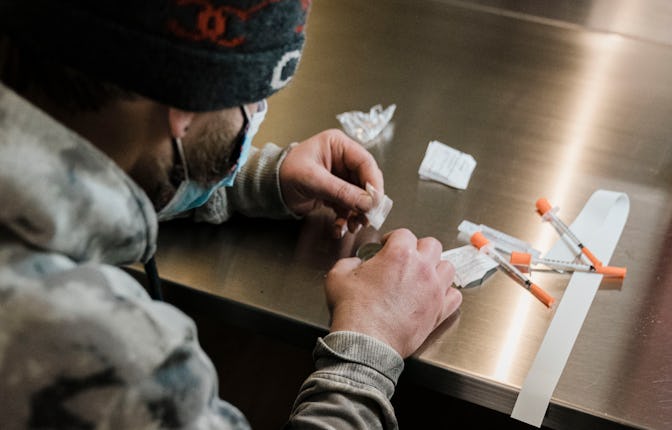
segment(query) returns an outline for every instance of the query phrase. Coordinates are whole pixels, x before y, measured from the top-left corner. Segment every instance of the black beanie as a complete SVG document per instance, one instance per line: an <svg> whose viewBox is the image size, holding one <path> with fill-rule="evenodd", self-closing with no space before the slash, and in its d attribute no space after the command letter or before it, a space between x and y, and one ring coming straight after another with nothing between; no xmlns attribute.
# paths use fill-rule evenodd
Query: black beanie
<svg viewBox="0 0 672 430"><path fill-rule="evenodd" d="M14 41L48 60L63 64L170 106L190 111L209 111L241 105L266 98L287 84L296 70L304 41L304 25L311 0L0 0L0 30L8 33Z"/></svg>

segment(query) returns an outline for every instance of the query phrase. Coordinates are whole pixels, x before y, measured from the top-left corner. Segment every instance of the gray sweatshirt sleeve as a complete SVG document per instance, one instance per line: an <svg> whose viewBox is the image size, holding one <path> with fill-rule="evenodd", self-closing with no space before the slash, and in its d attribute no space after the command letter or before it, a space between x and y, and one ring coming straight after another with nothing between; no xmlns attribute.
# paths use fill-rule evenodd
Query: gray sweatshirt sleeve
<svg viewBox="0 0 672 430"><path fill-rule="evenodd" d="M195 220L217 224L224 222L236 212L252 217L261 217L278 219L287 218L297 218L287 207L283 201L279 179L279 168L290 148L281 148L272 143L268 143L262 148L252 148L248 160L239 173L232 187L223 187L217 190L205 205L197 209L194 214Z"/></svg>
<svg viewBox="0 0 672 430"><path fill-rule="evenodd" d="M0 393L12 393L0 401L0 420L2 429L49 428L136 429L249 430L249 424L239 410L219 398L215 368L198 344L195 325L187 316L168 304L152 301L136 281L119 269L103 265L85 265L65 270L56 270L65 258L36 255L23 258L19 254L11 256L18 262L0 270ZM50 271L54 272L41 279L35 276Z"/></svg>
<svg viewBox="0 0 672 430"><path fill-rule="evenodd" d="M316 371L308 377L301 388L289 420L285 429L397 429L398 425L390 399L393 394L397 380L403 369L404 363L400 355L386 344L372 337L352 332L333 332L323 339L319 339L313 353Z"/></svg>

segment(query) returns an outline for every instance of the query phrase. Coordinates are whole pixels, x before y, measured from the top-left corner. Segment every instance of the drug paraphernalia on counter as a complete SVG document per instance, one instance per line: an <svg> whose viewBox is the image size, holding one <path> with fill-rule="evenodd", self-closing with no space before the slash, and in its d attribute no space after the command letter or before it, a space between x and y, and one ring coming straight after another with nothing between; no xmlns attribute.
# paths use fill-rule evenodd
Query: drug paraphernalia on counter
<svg viewBox="0 0 672 430"><path fill-rule="evenodd" d="M549 403L567 363L571 352L602 281L602 276L574 271L570 280L562 295L562 299L557 308L534 360L524 381L510 416L539 428L546 416ZM590 264L607 267L626 224L630 207L627 194L597 189L592 195L578 215L567 228L581 244L589 246L594 253ZM545 255L543 259L588 264L577 259L578 254L589 257L578 249L578 244L563 232L560 238ZM553 209L547 201L537 201L537 208L540 214L545 214ZM607 336L612 329L608 327L605 332ZM601 260L605 264L597 264Z"/></svg>
<svg viewBox="0 0 672 430"><path fill-rule="evenodd" d="M374 140L385 128L390 122L396 108L396 104L392 104L385 109L379 104L372 107L369 112L353 111L341 113L336 116L346 133L361 143L366 144Z"/></svg>
<svg viewBox="0 0 672 430"><path fill-rule="evenodd" d="M481 285L489 276L496 272L498 265L494 260L479 251L471 245L467 245L446 251L441 254L441 259L449 261L453 266L455 270L454 284L458 287L463 288L469 288Z"/></svg>
<svg viewBox="0 0 672 430"><path fill-rule="evenodd" d="M546 198L540 198L536 203L537 211L542 217L543 220L551 223L561 237L568 237L570 240L578 250L578 253L582 254L590 261L592 269L594 270L598 267L602 266L602 262L582 243L570 229L556 214L558 207L553 208Z"/></svg>
<svg viewBox="0 0 672 430"><path fill-rule="evenodd" d="M510 263L524 271L529 271L533 270L534 266L540 265L561 273L568 272L594 272L608 277L625 278L627 271L626 267L607 266L603 265L597 267L587 264L544 258L537 258L527 253L514 251L510 253Z"/></svg>
<svg viewBox="0 0 672 430"><path fill-rule="evenodd" d="M529 279L501 255L484 235L480 232L477 232L472 235L471 240L472 245L480 251L484 253L497 262L500 268L548 308L552 307L555 301L553 297L536 284Z"/></svg>
<svg viewBox="0 0 672 430"><path fill-rule="evenodd" d="M441 259L450 262L453 266L455 270L455 276L453 282L458 288L470 288L480 285L491 275L497 271L498 263L493 260L470 245L466 245L461 247L445 251L441 255ZM366 261L374 256L382 249L383 244L376 242L362 244L357 250L355 255L362 260Z"/></svg>
<svg viewBox="0 0 672 430"><path fill-rule="evenodd" d="M437 141L431 141L428 146L418 172L421 180L433 180L458 189L466 189L473 171L477 164L474 158L470 155L457 150Z"/></svg>
<svg viewBox="0 0 672 430"><path fill-rule="evenodd" d="M531 244L514 237L483 224L478 225L464 219L458 226L458 239L464 242L469 242L472 235L479 231L492 243L496 250L509 255L509 262L524 272L538 270L540 266L561 273L586 272L602 274L607 277L624 279L628 270L624 267L608 266L596 266L573 261L564 261L539 257L541 252L533 248Z"/></svg>
<svg viewBox="0 0 672 430"><path fill-rule="evenodd" d="M541 252L535 248L529 243L500 231L483 224L476 224L464 219L458 226L459 233L458 239L466 243L470 243L471 236L479 230L499 251L509 254L513 252L522 252L527 253L536 258L540 256Z"/></svg>
<svg viewBox="0 0 672 430"><path fill-rule="evenodd" d="M365 213L365 215L371 225L378 231L386 219L393 205L393 201L386 195L379 193L370 183L366 183L366 190L377 204L372 209Z"/></svg>

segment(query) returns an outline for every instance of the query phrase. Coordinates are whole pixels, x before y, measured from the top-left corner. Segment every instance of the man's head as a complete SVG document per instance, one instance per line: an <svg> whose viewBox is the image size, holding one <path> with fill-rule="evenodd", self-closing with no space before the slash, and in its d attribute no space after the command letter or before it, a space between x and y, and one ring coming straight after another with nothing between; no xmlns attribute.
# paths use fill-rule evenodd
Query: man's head
<svg viewBox="0 0 672 430"><path fill-rule="evenodd" d="M0 27L6 34L20 61L8 62L21 67L2 71L2 78L20 92L28 87L33 95L43 96L49 105L74 117L86 117L86 121L64 121L114 158L112 143L106 145L104 141L110 134L100 136L77 128L85 128L105 116L103 124L129 104L135 105L130 121L142 118L145 124L156 124L165 131L165 139L148 139L145 150L123 167L144 187L159 210L176 187L176 155L170 144L171 138L182 138L190 176L201 183L215 182L227 167L221 160L228 159L235 139L243 124L243 105L253 114L259 101L266 98L287 84L296 70L304 40L304 25L310 0L151 0L140 2L129 0L32 0L0 1ZM155 103L146 109L138 109L144 102ZM126 140L136 140L133 135L125 135Z"/></svg>

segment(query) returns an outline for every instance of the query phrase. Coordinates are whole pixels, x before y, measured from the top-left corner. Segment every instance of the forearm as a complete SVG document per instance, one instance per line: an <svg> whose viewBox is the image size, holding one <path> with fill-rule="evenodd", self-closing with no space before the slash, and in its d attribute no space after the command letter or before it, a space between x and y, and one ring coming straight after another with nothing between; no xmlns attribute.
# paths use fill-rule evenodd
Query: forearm
<svg viewBox="0 0 672 430"><path fill-rule="evenodd" d="M325 429L329 428L350 429L397 429L397 424L393 408L389 400L394 392L396 382L403 368L403 360L392 348L373 338L354 332L335 332L319 340L314 352L316 370L303 384L287 425L287 429Z"/></svg>
<svg viewBox="0 0 672 430"><path fill-rule="evenodd" d="M279 168L288 150L269 143L260 148L253 148L247 161L236 178L233 187L223 187L217 190L206 204L195 211L195 221L203 221L217 224L226 221L236 212L252 217L281 218L292 218L293 214L286 206L281 193L279 181Z"/></svg>

